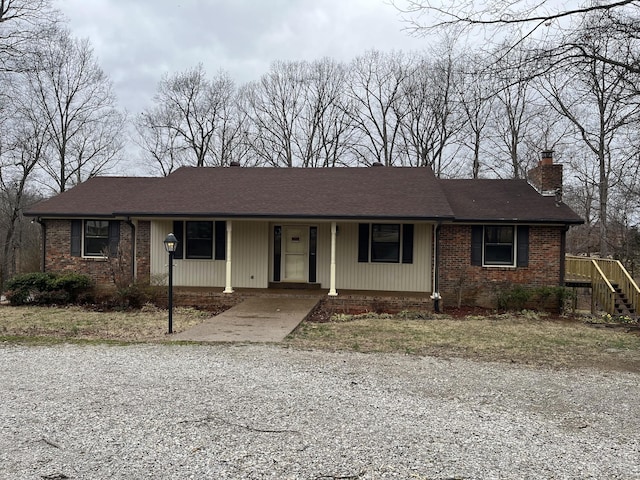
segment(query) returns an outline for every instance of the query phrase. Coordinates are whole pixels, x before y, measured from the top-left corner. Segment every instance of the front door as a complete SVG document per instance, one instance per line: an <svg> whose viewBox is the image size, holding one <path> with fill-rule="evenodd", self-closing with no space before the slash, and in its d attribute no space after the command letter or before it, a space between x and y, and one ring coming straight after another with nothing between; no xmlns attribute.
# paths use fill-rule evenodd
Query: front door
<svg viewBox="0 0 640 480"><path fill-rule="evenodd" d="M308 263L308 236L309 226L283 226L283 259L284 281L295 282L307 282L306 266Z"/></svg>

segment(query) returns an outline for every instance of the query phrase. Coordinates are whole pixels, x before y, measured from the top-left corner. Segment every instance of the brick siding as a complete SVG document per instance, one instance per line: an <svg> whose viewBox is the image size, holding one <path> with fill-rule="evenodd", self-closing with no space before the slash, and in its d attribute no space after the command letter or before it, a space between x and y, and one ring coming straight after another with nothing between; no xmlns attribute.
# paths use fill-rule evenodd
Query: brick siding
<svg viewBox="0 0 640 480"><path fill-rule="evenodd" d="M564 235L564 227L531 226L529 232L529 263L527 267L484 267L471 265L471 225L442 225L440 232L439 290L445 305L452 306L457 305L458 295L461 294L463 305L474 305L491 308L496 307L496 292L500 289L516 285L528 287L555 286L561 285L562 236Z"/></svg>
<svg viewBox="0 0 640 480"><path fill-rule="evenodd" d="M136 268L137 282L142 283L149 283L151 270L150 261L151 221L139 221L136 230Z"/></svg>
<svg viewBox="0 0 640 480"><path fill-rule="evenodd" d="M89 275L98 285L107 285L116 282L126 284L131 282L131 274L132 270L131 261L131 227L125 222L120 222L119 252L116 258L84 258L80 256L72 256L70 250L71 226L71 220L46 220L46 252L44 270L54 272L72 272Z"/></svg>

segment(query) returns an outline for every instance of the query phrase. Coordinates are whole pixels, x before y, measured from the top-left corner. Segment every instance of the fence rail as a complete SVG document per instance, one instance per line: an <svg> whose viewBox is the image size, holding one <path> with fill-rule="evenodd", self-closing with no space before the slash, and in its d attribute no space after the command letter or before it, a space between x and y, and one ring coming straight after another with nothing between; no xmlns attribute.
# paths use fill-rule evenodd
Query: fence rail
<svg viewBox="0 0 640 480"><path fill-rule="evenodd" d="M603 310L612 315L621 313L618 302L624 297L631 307L629 311L636 313L640 299L640 289L621 262L617 260L588 257L566 256L565 265L565 276L568 281L590 281L592 289L592 312L595 312L596 304Z"/></svg>

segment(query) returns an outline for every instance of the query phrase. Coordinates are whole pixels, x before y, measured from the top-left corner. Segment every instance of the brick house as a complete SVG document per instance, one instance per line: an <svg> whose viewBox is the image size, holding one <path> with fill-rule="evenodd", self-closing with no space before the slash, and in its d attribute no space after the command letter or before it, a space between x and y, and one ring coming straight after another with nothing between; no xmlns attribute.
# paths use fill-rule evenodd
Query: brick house
<svg viewBox="0 0 640 480"><path fill-rule="evenodd" d="M562 167L545 159L531 172L528 180L446 180L436 178L429 168L391 167L308 169L183 167L164 178L96 177L34 206L27 214L42 223L44 271L72 271L90 274L99 284L109 284L114 278L113 259L117 259L117 272L131 282L162 282L168 267L162 240L171 232L179 239L174 271L174 285L181 287L206 287L232 296L235 290L314 286L326 290L329 298L350 292L404 292L440 296L445 304L454 304L459 296L466 304L491 304L496 285L555 286L563 284L565 233L569 227L583 220L561 201Z"/></svg>

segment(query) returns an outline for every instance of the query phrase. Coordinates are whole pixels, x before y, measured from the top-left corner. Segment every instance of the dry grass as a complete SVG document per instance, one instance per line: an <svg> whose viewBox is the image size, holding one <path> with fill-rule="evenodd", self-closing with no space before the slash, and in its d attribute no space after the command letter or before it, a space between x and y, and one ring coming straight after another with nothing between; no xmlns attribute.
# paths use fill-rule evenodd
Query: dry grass
<svg viewBox="0 0 640 480"><path fill-rule="evenodd" d="M462 357L491 361L503 361L555 367L578 367L587 366L610 370L640 371L640 334L626 332L624 328L596 328L577 320L554 320L534 315L523 316L503 315L488 317L475 317L455 318L439 315L423 319L377 316L367 318L343 316L328 322L305 322L285 340L284 344L291 347L366 352L388 352L449 357ZM167 311L148 306L139 311L119 311L98 312L75 307L62 308L1 306L0 311L0 342L47 343L64 341L153 342L171 340L167 335ZM176 308L173 317L174 331L179 332L200 323L213 313L188 308Z"/></svg>
<svg viewBox="0 0 640 480"><path fill-rule="evenodd" d="M137 311L110 311L106 312L92 311L77 307L19 307L1 306L0 311L0 340L22 339L20 341L69 340L87 340L133 342L140 341L158 341L166 338L168 327L168 312L151 306ZM188 308L176 308L173 315L173 332L179 332L202 322L205 318L210 317L211 313Z"/></svg>
<svg viewBox="0 0 640 480"><path fill-rule="evenodd" d="M494 317L470 317L459 319L442 316L419 320L392 318L358 318L322 323L304 323L288 340L289 345L304 348L319 348L368 352L400 352L409 354L459 357L557 367L569 367L592 366L613 370L640 371L640 336L621 329L607 328L596 328L578 321L556 320L507 315Z"/></svg>

